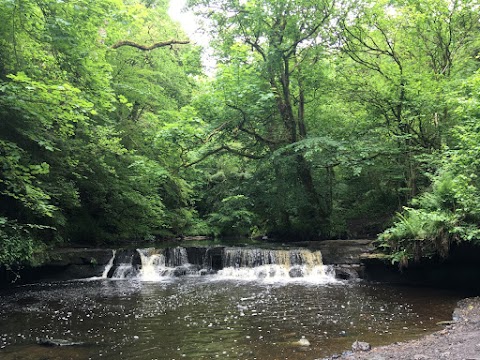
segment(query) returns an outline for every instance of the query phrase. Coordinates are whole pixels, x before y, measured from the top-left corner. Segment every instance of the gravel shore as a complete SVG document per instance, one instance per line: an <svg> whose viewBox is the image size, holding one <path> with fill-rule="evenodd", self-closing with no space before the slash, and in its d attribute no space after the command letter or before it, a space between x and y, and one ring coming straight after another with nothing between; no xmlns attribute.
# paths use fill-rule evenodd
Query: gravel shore
<svg viewBox="0 0 480 360"><path fill-rule="evenodd" d="M480 360L480 297L475 297L462 300L458 303L453 315L453 322L442 330L416 340L388 345L374 348L368 351L350 351L324 359L329 360L337 359L342 360L391 360L389 359L401 360Z"/></svg>

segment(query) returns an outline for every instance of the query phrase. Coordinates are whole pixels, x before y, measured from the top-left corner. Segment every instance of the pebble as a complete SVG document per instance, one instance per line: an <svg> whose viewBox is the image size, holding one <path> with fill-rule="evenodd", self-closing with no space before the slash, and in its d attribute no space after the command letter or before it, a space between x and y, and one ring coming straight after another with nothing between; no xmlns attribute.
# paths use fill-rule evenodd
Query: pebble
<svg viewBox="0 0 480 360"><path fill-rule="evenodd" d="M368 351L371 349L371 345L368 343L367 342L355 341L352 345L352 349L354 352L359 351Z"/></svg>
<svg viewBox="0 0 480 360"><path fill-rule="evenodd" d="M416 355L413 358L413 360L425 360L430 359L427 356L420 354Z"/></svg>

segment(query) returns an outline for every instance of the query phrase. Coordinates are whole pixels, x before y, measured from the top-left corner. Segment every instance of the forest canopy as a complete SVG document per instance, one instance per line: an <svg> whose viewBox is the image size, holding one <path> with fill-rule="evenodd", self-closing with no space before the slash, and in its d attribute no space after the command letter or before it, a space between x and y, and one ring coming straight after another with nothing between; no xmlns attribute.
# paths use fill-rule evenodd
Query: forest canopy
<svg viewBox="0 0 480 360"><path fill-rule="evenodd" d="M0 183L0 264L9 265L34 261L49 248L69 244L104 245L122 242L142 242L189 235L226 236L270 236L287 241L366 237L377 238L377 246L395 262L403 263L424 257L447 256L452 242L480 243L480 134L480 5L478 0L375 1L325 0L188 0L187 8L196 13L210 37L216 65L215 74L205 74L202 65L202 47L195 45L168 14L169 0L63 0L0 0Z"/></svg>

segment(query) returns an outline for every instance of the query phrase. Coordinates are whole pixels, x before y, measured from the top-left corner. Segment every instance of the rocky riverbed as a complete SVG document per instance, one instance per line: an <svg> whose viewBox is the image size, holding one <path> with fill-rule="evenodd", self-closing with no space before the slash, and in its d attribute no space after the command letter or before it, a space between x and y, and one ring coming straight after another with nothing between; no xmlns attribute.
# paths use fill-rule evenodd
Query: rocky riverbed
<svg viewBox="0 0 480 360"><path fill-rule="evenodd" d="M366 351L348 351L340 355L335 355L323 360L331 360L335 359L344 360L391 360L389 359L402 360L480 360L480 297L470 298L460 301L453 315L453 322L442 330L417 340L401 343L395 343L390 345L379 347Z"/></svg>

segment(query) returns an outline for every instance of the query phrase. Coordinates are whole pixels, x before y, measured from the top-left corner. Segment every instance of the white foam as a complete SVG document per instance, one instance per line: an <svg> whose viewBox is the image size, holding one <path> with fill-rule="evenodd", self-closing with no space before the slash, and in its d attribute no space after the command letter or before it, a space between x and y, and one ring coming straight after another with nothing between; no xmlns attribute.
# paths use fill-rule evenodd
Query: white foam
<svg viewBox="0 0 480 360"><path fill-rule="evenodd" d="M270 283L279 282L304 282L320 284L338 282L329 267L323 265L321 252L302 249L282 250L239 248L224 248L222 256L222 269L215 273L207 275L202 275L210 272L210 269L200 269L201 265L194 265L189 263L187 249L178 247L169 249L157 249L153 248L137 249L142 264L133 265L133 256L130 263L117 264L112 275L112 279L131 279L146 282L157 282L169 280L175 277L187 275L192 276L200 276L207 280L232 280L266 282ZM106 278L114 265L114 255L107 265L101 278ZM208 259L204 259L204 263L208 263Z"/></svg>

